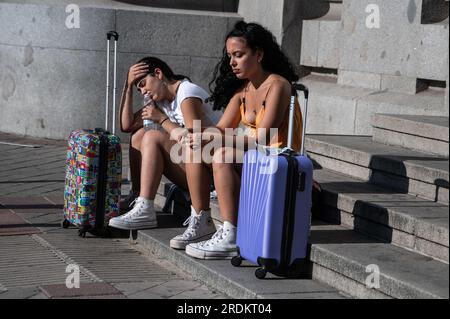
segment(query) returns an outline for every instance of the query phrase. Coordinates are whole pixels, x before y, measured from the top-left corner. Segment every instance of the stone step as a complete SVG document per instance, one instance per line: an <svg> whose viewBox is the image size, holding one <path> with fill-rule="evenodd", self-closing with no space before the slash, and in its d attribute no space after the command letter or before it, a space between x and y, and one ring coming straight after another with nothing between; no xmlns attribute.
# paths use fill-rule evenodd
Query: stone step
<svg viewBox="0 0 450 319"><path fill-rule="evenodd" d="M305 146L310 156L319 166L351 176L404 193L414 194L424 198L445 203L449 203L449 160L435 155L431 155L394 146L390 146L374 142L371 137L365 136L310 135L306 139Z"/></svg>
<svg viewBox="0 0 450 319"><path fill-rule="evenodd" d="M176 264L194 277L211 287L234 298L340 298L350 296L356 298L448 298L448 264L390 244L359 234L351 229L338 225L328 225L319 221L313 221L311 229L310 247L311 273L312 280L305 279L299 280L280 280L275 287L272 280L255 280L253 273L256 268L244 261L244 267L236 268L230 266L229 261L212 260L204 261L191 258L183 252L170 249L168 244L171 238L185 230L180 226L181 220L175 221L174 216L163 214L158 216L159 228L138 232L137 241L153 253L163 257ZM379 288L367 287L366 282L371 274L367 272L369 265L375 265L379 271ZM213 216L219 221L217 202L213 201L211 205ZM323 287L318 282L325 284ZM335 290L329 288L334 286Z"/></svg>
<svg viewBox="0 0 450 319"><path fill-rule="evenodd" d="M159 227L155 229L139 231L137 235L137 243L158 256L167 260L191 275L195 279L220 292L236 299L342 299L348 297L335 289L310 278L277 280L276 276L268 274L265 281L256 278L254 273L257 267L245 261L237 268L232 266L229 260L199 260L186 255L184 251L171 249L169 243L171 238L182 233L186 229L180 225L182 221L171 215L161 213L158 217Z"/></svg>
<svg viewBox="0 0 450 319"><path fill-rule="evenodd" d="M413 95L391 92L382 88L378 89L363 88L349 85L340 85L336 75L311 74L301 79L301 83L305 84L310 89L310 97L309 101L307 133L312 134L361 135L372 135L371 117L376 113L392 113L410 115L443 116L448 116L448 107L445 101L445 90L432 88Z"/></svg>
<svg viewBox="0 0 450 319"><path fill-rule="evenodd" d="M314 218L335 223L372 237L431 257L447 263L449 262L449 216L448 205L437 203L406 194L397 193L336 172L325 169L314 170L314 179L320 183L322 188L320 199L320 208L314 210ZM190 213L190 209L186 203L182 195L178 194L171 210L175 214L184 220ZM161 184L158 191L159 204L164 205L164 200L171 183L165 179ZM212 200L210 205L212 217L217 223L221 223L220 211L217 200Z"/></svg>
<svg viewBox="0 0 450 319"><path fill-rule="evenodd" d="M449 268L446 264L387 243L381 243L340 226L318 225L313 228L311 242L311 260L313 264L313 278L357 298L396 298L400 299L449 298Z"/></svg>
<svg viewBox="0 0 450 319"><path fill-rule="evenodd" d="M449 157L449 117L425 116L403 115L375 114L372 120L373 132L373 141L389 145L399 146L428 153Z"/></svg>
<svg viewBox="0 0 450 319"><path fill-rule="evenodd" d="M320 183L322 190L320 197L320 207L314 210L314 218L339 224L356 231L394 245L429 256L444 262L449 263L449 207L446 205L418 198L412 195L396 193L351 177L325 169L314 170L314 179Z"/></svg>

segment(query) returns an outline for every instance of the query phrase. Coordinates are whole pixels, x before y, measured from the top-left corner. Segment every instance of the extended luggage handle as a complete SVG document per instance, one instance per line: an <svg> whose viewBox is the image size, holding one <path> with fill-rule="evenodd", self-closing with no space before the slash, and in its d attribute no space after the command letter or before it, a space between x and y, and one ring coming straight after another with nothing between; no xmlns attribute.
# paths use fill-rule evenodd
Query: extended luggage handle
<svg viewBox="0 0 450 319"><path fill-rule="evenodd" d="M117 80L116 82L117 74L117 44L119 36L117 32L113 31L109 31L107 34L107 52L106 89L105 114L105 131L108 131L109 113L109 96L110 84L109 80L110 74L110 42L111 38L114 38L114 62L113 83L113 103L112 129L112 133L115 134L116 110L116 102Z"/></svg>
<svg viewBox="0 0 450 319"><path fill-rule="evenodd" d="M118 33L114 31L109 31L107 34L107 40L110 40L113 36L116 42L117 40L118 42L119 37Z"/></svg>
<svg viewBox="0 0 450 319"><path fill-rule="evenodd" d="M293 138L294 123L295 105L295 101L297 97L297 91L301 91L304 92L305 100L304 114L303 118L302 133L302 139L301 146L300 155L303 156L305 152L305 148L306 126L309 92L308 88L304 85L299 83L292 83L291 94L290 108L289 119L289 129L288 138L287 149L292 150Z"/></svg>

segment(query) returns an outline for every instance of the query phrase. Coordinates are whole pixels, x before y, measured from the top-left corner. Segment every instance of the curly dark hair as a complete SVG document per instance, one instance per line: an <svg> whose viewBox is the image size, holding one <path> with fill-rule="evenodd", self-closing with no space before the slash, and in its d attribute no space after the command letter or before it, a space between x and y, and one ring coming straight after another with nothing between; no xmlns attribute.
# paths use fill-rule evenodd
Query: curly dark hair
<svg viewBox="0 0 450 319"><path fill-rule="evenodd" d="M243 21L238 21L233 28L226 36L226 40L232 37L240 37L245 39L249 48L254 51L259 50L265 53L261 62L263 69L269 72L280 75L290 82L298 81L299 78L295 71L293 66L286 55L282 51L275 38L272 33L262 26L256 23L247 23ZM216 65L213 75L213 79L209 84L209 88L212 93L209 100L214 102L213 109L216 110L225 109L228 103L237 90L244 85L246 80L238 79L232 71L230 64L230 59L227 54L226 47L223 50L223 55L220 62Z"/></svg>

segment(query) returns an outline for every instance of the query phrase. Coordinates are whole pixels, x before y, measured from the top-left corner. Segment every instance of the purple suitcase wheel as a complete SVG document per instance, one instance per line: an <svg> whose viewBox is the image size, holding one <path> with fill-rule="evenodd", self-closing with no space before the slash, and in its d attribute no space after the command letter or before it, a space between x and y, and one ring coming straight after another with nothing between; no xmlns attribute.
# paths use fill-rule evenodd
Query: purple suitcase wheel
<svg viewBox="0 0 450 319"><path fill-rule="evenodd" d="M255 276L259 279L264 279L267 273L266 269L262 268L257 268L255 272Z"/></svg>
<svg viewBox="0 0 450 319"><path fill-rule="evenodd" d="M231 260L231 264L235 267L239 267L241 264L243 260L244 259L240 256L234 256Z"/></svg>

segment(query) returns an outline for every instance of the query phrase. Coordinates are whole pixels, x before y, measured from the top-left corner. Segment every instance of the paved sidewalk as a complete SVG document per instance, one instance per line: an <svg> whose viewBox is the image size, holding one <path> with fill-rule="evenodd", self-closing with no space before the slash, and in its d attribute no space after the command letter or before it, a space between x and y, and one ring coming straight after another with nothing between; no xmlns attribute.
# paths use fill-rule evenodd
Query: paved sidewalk
<svg viewBox="0 0 450 319"><path fill-rule="evenodd" d="M214 299L227 298L191 278L174 265L152 254L128 238L102 239L88 236L84 239L78 238L76 228L63 229L61 225L62 217L66 141L22 138L0 132L0 299L96 298L181 299ZM80 289L66 289L66 281L71 284L79 269ZM127 173L127 147L124 147L124 178ZM129 185L124 184L123 193L129 189Z"/></svg>

